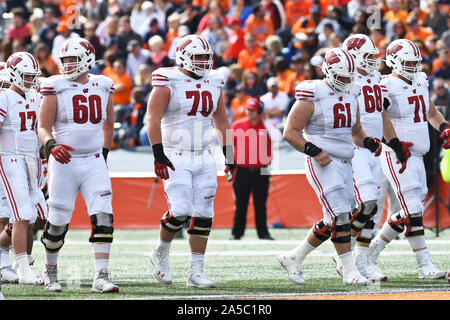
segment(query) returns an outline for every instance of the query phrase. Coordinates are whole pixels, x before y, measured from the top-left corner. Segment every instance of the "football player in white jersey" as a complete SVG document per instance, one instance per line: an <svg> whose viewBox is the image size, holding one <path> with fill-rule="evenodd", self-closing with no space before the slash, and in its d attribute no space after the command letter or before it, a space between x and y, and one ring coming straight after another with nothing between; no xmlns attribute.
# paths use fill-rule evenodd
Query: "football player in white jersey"
<svg viewBox="0 0 450 320"><path fill-rule="evenodd" d="M17 272L19 283L26 284L42 284L43 280L30 268L29 261L32 248L33 232L33 225L37 217L36 204L43 199L43 195L39 188L38 176L40 160L39 155L39 142L36 129L38 108L40 101L40 96L33 88L40 73L39 63L32 55L26 52L17 52L9 57L7 61L7 71L9 75L11 86L6 90L0 91L0 153L1 157L0 166L1 185L6 199L6 203L2 203L3 213L13 221L12 236L12 244L16 254Z"/></svg>
<svg viewBox="0 0 450 320"><path fill-rule="evenodd" d="M445 274L432 263L429 252L426 246L422 216L424 210L423 201L427 193L426 174L422 156L429 150L430 143L428 129L428 122L434 128L441 132L441 137L444 141L443 148L450 148L450 127L442 114L438 111L429 97L428 84L428 79L425 73L421 72L421 63L422 59L420 49L411 41L404 39L398 39L389 44L386 51L386 65L392 69L391 74L382 78L380 86L386 99L386 111L393 124L399 139L403 141L409 141L414 144L410 147L411 156L408 160L408 165L402 174L397 174L401 165L393 161L393 150L388 146L383 146L384 150L381 156L382 169L396 193L402 209L389 217L369 247L369 268L381 273L378 264L378 256L387 244L398 236L403 230L413 252L415 253L419 269L419 278L432 279L444 278Z"/></svg>
<svg viewBox="0 0 450 320"><path fill-rule="evenodd" d="M360 123L357 97L360 93L359 87L353 87L356 66L353 57L348 51L338 48L327 50L322 69L326 77L322 80L316 80L304 81L297 85L295 92L296 100L288 116L286 126L283 134L286 140L297 150L306 154L306 168L308 181L315 191L323 209L324 218L314 225L302 243L290 252L279 256L279 262L288 271L289 277L296 284L305 284L301 269L304 258L327 239L331 238L343 267L343 283L349 285L366 285L371 282L360 274L354 264L350 242L350 214L352 207L354 195L353 190L353 179L351 162L354 152L353 143L360 147L365 147L378 156L381 152L381 141L371 137L365 132Z"/></svg>
<svg viewBox="0 0 450 320"><path fill-rule="evenodd" d="M355 89L359 88L361 93L358 97L361 124L365 131L372 137L382 141L383 135L390 137L388 144L395 152L398 162L402 163L399 174L405 170L409 153L408 147L410 143L402 142L398 139L393 128L392 123L383 108L383 101L382 90L380 86L381 74L377 71L380 61L374 57L380 52L370 38L363 34L355 34L348 37L343 43L342 47L353 55L356 64ZM354 156L352 161L355 196L357 207L351 219L351 239L356 265L361 274L373 281L387 280L382 275L368 272L367 253L374 227L374 216L378 211L377 202L380 194L381 172L381 165L380 158L375 156L367 149L354 145ZM334 255L334 259L338 265L338 273L340 273L338 259Z"/></svg>
<svg viewBox="0 0 450 320"><path fill-rule="evenodd" d="M215 137L212 126L220 133L227 166L226 171L233 174L235 166L231 141L226 139L226 133L230 134L230 127L226 114L222 89L225 81L218 71L212 70L213 53L208 42L200 35L187 35L178 40L176 54L177 67L156 69L152 75L153 90L150 95L148 105L148 135L151 142L155 159L155 172L164 182L164 187L169 209L161 219L160 235L158 243L151 256L151 261L154 266L156 279L165 284L171 284L172 280L168 264L170 244L184 224L188 224L187 232L191 253L191 266L188 274L187 287L211 288L217 285L203 274L204 257L214 215L214 201L217 185L217 174L215 161L211 150Z"/></svg>
<svg viewBox="0 0 450 320"><path fill-rule="evenodd" d="M49 155L48 170L49 213L41 240L45 248L46 263L44 275L45 290L58 292L62 289L57 277L57 264L59 251L63 245L65 236L68 229L78 191L80 191L86 204L92 227L92 231L89 240L92 244L95 263L95 274L91 290L95 293L118 292L119 288L110 281L108 270L110 250L113 239L113 218L111 182L106 163L107 155L113 139L113 109L112 94L114 90L112 80L104 76L89 74L89 70L95 65L95 50L90 42L82 38L66 40L59 52L59 66L60 74L44 80L40 87L43 98L40 109L38 130L39 136Z"/></svg>

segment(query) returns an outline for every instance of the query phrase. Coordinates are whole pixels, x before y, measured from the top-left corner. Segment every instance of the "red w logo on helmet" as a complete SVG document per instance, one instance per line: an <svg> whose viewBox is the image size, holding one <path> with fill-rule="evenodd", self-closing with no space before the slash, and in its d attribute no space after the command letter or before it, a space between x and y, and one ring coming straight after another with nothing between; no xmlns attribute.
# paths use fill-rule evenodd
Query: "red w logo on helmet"
<svg viewBox="0 0 450 320"><path fill-rule="evenodd" d="M81 43L80 41L80 45L84 47L89 54L95 54L95 50L92 44L91 43L86 41L82 41Z"/></svg>
<svg viewBox="0 0 450 320"><path fill-rule="evenodd" d="M341 61L339 57L336 53L333 52L331 53L325 57L325 62L330 65L337 63L339 63Z"/></svg>
<svg viewBox="0 0 450 320"><path fill-rule="evenodd" d="M351 38L348 43L347 46L347 48L348 50L357 49L359 50L366 42L366 39L364 38Z"/></svg>
<svg viewBox="0 0 450 320"><path fill-rule="evenodd" d="M388 49L387 51L387 55L394 55L400 50L404 47L403 46L399 44L395 44L393 47Z"/></svg>
<svg viewBox="0 0 450 320"><path fill-rule="evenodd" d="M2 65L0 65L0 71L4 69L5 67Z"/></svg>
<svg viewBox="0 0 450 320"><path fill-rule="evenodd" d="M184 50L192 41L193 40L189 39L187 40L186 40L182 43L176 48L177 52L179 50Z"/></svg>
<svg viewBox="0 0 450 320"><path fill-rule="evenodd" d="M12 68L16 67L16 65L22 61L22 58L20 57L14 57L10 60L8 60L7 65L8 68Z"/></svg>

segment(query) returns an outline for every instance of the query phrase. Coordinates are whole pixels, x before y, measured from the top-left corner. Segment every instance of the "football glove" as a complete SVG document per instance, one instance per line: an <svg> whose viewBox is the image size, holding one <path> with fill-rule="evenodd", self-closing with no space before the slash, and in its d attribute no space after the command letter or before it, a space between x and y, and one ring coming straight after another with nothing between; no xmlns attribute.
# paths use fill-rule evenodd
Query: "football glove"
<svg viewBox="0 0 450 320"><path fill-rule="evenodd" d="M152 146L154 157L155 158L154 163L155 174L160 178L164 180L168 179L169 177L168 166L171 170L175 171L175 169L173 165L169 159L168 159L164 153L162 144L160 143Z"/></svg>
<svg viewBox="0 0 450 320"><path fill-rule="evenodd" d="M233 146L229 145L226 145L222 147L223 153L225 157L225 170L224 170L227 175L227 179L229 183L230 182L233 181L235 176L236 170L236 164L234 160L234 153Z"/></svg>
<svg viewBox="0 0 450 320"><path fill-rule="evenodd" d="M66 164L70 162L71 156L68 150L74 150L73 148L67 145L59 144L53 139L51 139L46 142L46 148L49 154L50 154L54 157L56 161L60 162L62 164Z"/></svg>
<svg viewBox="0 0 450 320"><path fill-rule="evenodd" d="M442 140L442 147L445 149L449 149L450 147L450 127L448 123L444 123L440 125L440 137Z"/></svg>
<svg viewBox="0 0 450 320"><path fill-rule="evenodd" d="M388 146L392 148L396 154L397 160L397 164L401 162L402 165L399 171L400 175L406 169L407 161L407 160L411 155L411 151L410 153L409 147L413 145L413 143L411 142L400 141L398 138L394 138L389 141Z"/></svg>
<svg viewBox="0 0 450 320"><path fill-rule="evenodd" d="M380 156L382 149L382 144L380 140L376 138L368 137L366 137L363 141L363 143L364 147L368 149L369 149L373 154L374 152L376 157Z"/></svg>

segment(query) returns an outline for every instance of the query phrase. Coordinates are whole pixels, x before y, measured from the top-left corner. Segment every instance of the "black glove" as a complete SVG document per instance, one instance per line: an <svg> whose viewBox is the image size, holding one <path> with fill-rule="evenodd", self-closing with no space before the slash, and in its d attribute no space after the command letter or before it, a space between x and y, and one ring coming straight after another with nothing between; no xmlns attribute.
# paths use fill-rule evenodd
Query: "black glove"
<svg viewBox="0 0 450 320"><path fill-rule="evenodd" d="M223 153L225 157L225 170L224 170L227 175L227 179L229 182L233 181L235 176L236 170L236 164L234 160L234 150L232 145L226 145L222 147Z"/></svg>
<svg viewBox="0 0 450 320"><path fill-rule="evenodd" d="M392 148L396 154L397 159L397 163L401 163L402 167L400 168L399 173L403 173L403 172L406 168L407 159L411 156L411 153L408 148L414 144L411 142L407 142L401 141L397 138L393 138L390 142L389 140L388 146Z"/></svg>
<svg viewBox="0 0 450 320"><path fill-rule="evenodd" d="M364 147L368 149L373 153L375 153L376 158L377 157L381 154L382 148L382 144L380 140L376 138L368 137L366 137L363 141L363 143Z"/></svg>
<svg viewBox="0 0 450 320"><path fill-rule="evenodd" d="M154 157L155 158L154 162L155 174L160 178L164 180L169 178L169 173L167 167L171 168L174 172L175 169L173 165L164 153L163 147L161 143L152 146Z"/></svg>
<svg viewBox="0 0 450 320"><path fill-rule="evenodd" d="M102 152L105 162L106 162L108 154L110 150L108 148L104 148L103 146Z"/></svg>

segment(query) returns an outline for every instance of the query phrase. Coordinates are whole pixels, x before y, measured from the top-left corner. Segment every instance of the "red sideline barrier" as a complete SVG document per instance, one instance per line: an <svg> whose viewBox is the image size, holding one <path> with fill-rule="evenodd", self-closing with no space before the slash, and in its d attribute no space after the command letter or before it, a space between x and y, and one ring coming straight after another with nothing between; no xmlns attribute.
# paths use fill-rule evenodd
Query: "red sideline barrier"
<svg viewBox="0 0 450 320"><path fill-rule="evenodd" d="M278 221L288 228L308 228L322 218L322 211L316 196L309 184L305 174L287 174L285 175L275 175L271 177L270 191L267 205L268 211L268 225ZM167 205L162 182L157 183L150 211L146 210L152 187L155 178L112 178L114 219L114 227L121 229L139 229L158 228L160 218L167 209ZM234 201L231 183L227 183L225 176L218 176L218 187L215 202L215 214L213 228L231 228L234 215ZM76 202L75 210L70 225L70 229L87 229L91 228L84 201L79 193ZM434 202L424 213L424 225L429 228L435 227ZM450 216L444 206L440 205L440 219L439 224L441 228L450 227ZM247 217L247 227L254 228L254 213L252 199L250 202ZM440 181L439 189L442 198L447 202L449 193L449 184ZM434 194L432 189L429 194Z"/></svg>

